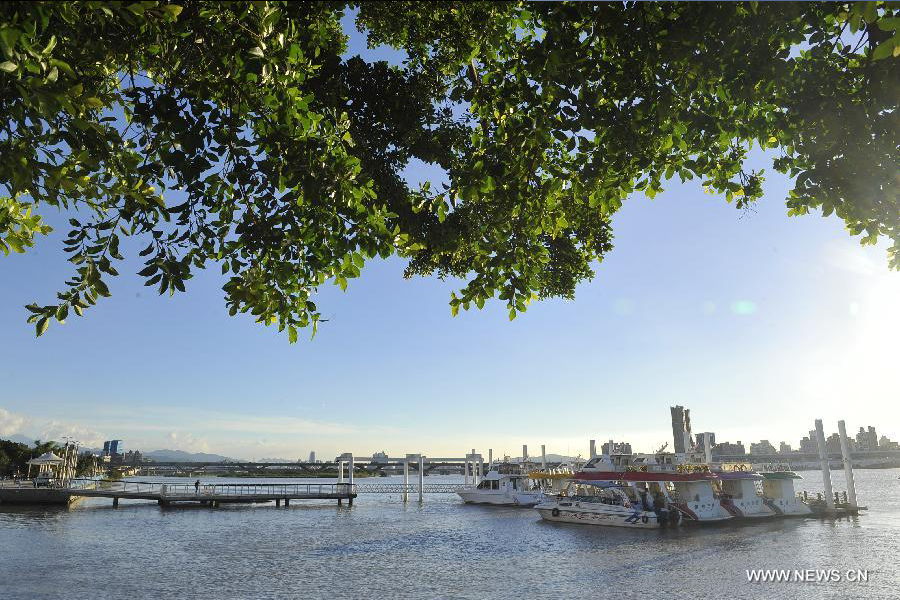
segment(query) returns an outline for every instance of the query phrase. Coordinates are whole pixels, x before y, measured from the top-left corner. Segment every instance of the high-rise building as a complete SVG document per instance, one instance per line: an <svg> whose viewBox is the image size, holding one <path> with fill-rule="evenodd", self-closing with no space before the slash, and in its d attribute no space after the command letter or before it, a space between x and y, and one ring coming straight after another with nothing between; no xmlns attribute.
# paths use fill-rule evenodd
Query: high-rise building
<svg viewBox="0 0 900 600"><path fill-rule="evenodd" d="M774 446L767 440L762 440L758 443L750 443L750 453L755 455L770 454L775 454L776 450Z"/></svg>
<svg viewBox="0 0 900 600"><path fill-rule="evenodd" d="M806 453L818 453L818 445L816 439L816 431L810 431L809 433L810 435L801 439L800 446L800 451Z"/></svg>
<svg viewBox="0 0 900 600"><path fill-rule="evenodd" d="M672 419L672 423L674 450L677 453L684 453L695 450L691 431L690 416L690 411L679 405L670 408Z"/></svg>
<svg viewBox="0 0 900 600"><path fill-rule="evenodd" d="M782 441L780 444L778 452L781 454L788 454L792 452L792 449L790 445Z"/></svg>
<svg viewBox="0 0 900 600"><path fill-rule="evenodd" d="M624 442L617 442L613 442L612 454L619 454L632 455L632 448L630 443ZM607 442L602 444L601 449L602 454L606 455L610 454L609 442Z"/></svg>
<svg viewBox="0 0 900 600"><path fill-rule="evenodd" d="M701 433L695 434L695 449L699 452L705 452L704 436L708 434L710 439L710 448L715 447L716 443L715 438L715 432L705 432Z"/></svg>
<svg viewBox="0 0 900 600"><path fill-rule="evenodd" d="M122 440L109 440L104 442L103 451L103 457L112 457L116 455L124 455L125 451L124 449L124 445Z"/></svg>
<svg viewBox="0 0 900 600"><path fill-rule="evenodd" d="M315 451L311 451L309 455L308 463L315 463L316 461L316 455Z"/></svg>
<svg viewBox="0 0 900 600"><path fill-rule="evenodd" d="M856 436L857 448L863 451L873 451L878 449L878 439L875 428L870 425L867 430L862 427L861 426Z"/></svg>
<svg viewBox="0 0 900 600"><path fill-rule="evenodd" d="M725 442L717 444L713 447L713 454L716 456L728 455L732 456L739 455L737 456L745 455L746 453L745 447L739 439L736 444Z"/></svg>
<svg viewBox="0 0 900 600"><path fill-rule="evenodd" d="M898 442L892 441L886 436L882 435L879 440L879 449L888 450L896 450L900 449L900 445Z"/></svg>

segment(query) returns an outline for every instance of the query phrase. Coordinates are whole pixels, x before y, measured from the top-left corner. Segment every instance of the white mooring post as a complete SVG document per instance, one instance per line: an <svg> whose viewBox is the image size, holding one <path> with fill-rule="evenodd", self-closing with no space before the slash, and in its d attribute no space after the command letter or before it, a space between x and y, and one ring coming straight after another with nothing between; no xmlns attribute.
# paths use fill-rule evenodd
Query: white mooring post
<svg viewBox="0 0 900 600"><path fill-rule="evenodd" d="M424 455L420 455L419 460L419 501L420 503L424 502L424 463L425 459Z"/></svg>
<svg viewBox="0 0 900 600"><path fill-rule="evenodd" d="M591 459L595 457L596 455L596 440L592 439L590 440L589 441L589 458Z"/></svg>
<svg viewBox="0 0 900 600"><path fill-rule="evenodd" d="M826 448L826 443L824 433L823 424L821 419L815 420L817 442L823 478L824 490L826 504L829 510L833 511L835 507L834 502L833 491L830 473L830 468Z"/></svg>
<svg viewBox="0 0 900 600"><path fill-rule="evenodd" d="M404 460L403 469L403 490L402 497L404 503L408 502L409 478L409 460L408 458Z"/></svg>
<svg viewBox="0 0 900 600"><path fill-rule="evenodd" d="M710 437L711 437L709 432L705 432L703 435L705 455L706 457L706 462L708 466L711 466L712 460L712 451Z"/></svg>
<svg viewBox="0 0 900 600"><path fill-rule="evenodd" d="M338 465L338 483L343 483L344 479L344 462L339 460Z"/></svg>
<svg viewBox="0 0 900 600"><path fill-rule="evenodd" d="M839 432L841 443L841 448L847 487L848 501L851 506L856 506L857 502L854 477L852 466L852 460L844 420L838 421Z"/></svg>
<svg viewBox="0 0 900 600"><path fill-rule="evenodd" d="M352 454L349 458L348 477L350 486L352 487L354 482L354 458Z"/></svg>
<svg viewBox="0 0 900 600"><path fill-rule="evenodd" d="M479 457L479 477L482 478L484 477L484 464L483 459L480 454Z"/></svg>
<svg viewBox="0 0 900 600"><path fill-rule="evenodd" d="M546 456L545 445L543 444L541 445L542 463L542 470L546 471L547 467Z"/></svg>
<svg viewBox="0 0 900 600"><path fill-rule="evenodd" d="M476 453L474 447L471 452L471 458L473 475L472 480L473 485L477 486L479 482L479 474L477 470Z"/></svg>

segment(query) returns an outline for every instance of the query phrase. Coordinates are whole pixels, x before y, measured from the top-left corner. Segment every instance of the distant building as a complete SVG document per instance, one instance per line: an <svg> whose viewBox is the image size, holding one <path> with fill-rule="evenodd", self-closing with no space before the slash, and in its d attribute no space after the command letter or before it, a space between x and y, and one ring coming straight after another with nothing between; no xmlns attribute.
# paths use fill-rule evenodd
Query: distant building
<svg viewBox="0 0 900 600"><path fill-rule="evenodd" d="M104 442L103 450L101 457L104 462L108 462L112 464L122 464L125 452L122 440L109 440Z"/></svg>
<svg viewBox="0 0 900 600"><path fill-rule="evenodd" d="M383 452L377 452L373 454L372 460L372 464L386 464L389 458L386 452L382 451Z"/></svg>
<svg viewBox="0 0 900 600"><path fill-rule="evenodd" d="M790 445L782 441L780 444L779 448L778 453L783 454L789 454L793 451Z"/></svg>
<svg viewBox="0 0 900 600"><path fill-rule="evenodd" d="M716 444L715 439L715 432L705 432L703 433L699 433L695 435L695 441L696 439L695 447L698 452L705 452L704 436L708 434L710 439L710 444L711 448L714 448Z"/></svg>
<svg viewBox="0 0 900 600"><path fill-rule="evenodd" d="M893 441L886 437L887 436L882 435L879 441L879 449L884 450L900 450L900 443Z"/></svg>
<svg viewBox="0 0 900 600"><path fill-rule="evenodd" d="M754 455L769 454L775 454L776 450L774 446L767 440L761 440L760 442L755 444L751 443L750 446L750 453Z"/></svg>
<svg viewBox="0 0 900 600"><path fill-rule="evenodd" d="M123 463L129 465L138 465L144 462L142 453L136 450L132 450L125 453L123 457Z"/></svg>
<svg viewBox="0 0 900 600"><path fill-rule="evenodd" d="M308 463L316 463L316 455L315 451L311 451L309 455Z"/></svg>
<svg viewBox="0 0 900 600"><path fill-rule="evenodd" d="M691 430L690 415L690 411L679 405L670 408L672 420L672 424L674 447L675 453L683 453L695 450Z"/></svg>
<svg viewBox="0 0 900 600"><path fill-rule="evenodd" d="M840 437L838 433L832 433L826 440L826 451L830 453L841 453L841 444Z"/></svg>
<svg viewBox="0 0 900 600"><path fill-rule="evenodd" d="M806 453L818 453L818 445L816 439L816 431L810 431L808 436L801 439L800 446L800 451Z"/></svg>
<svg viewBox="0 0 900 600"><path fill-rule="evenodd" d="M727 455L733 456L736 455L745 455L746 453L745 447L739 439L736 444L734 444L727 442L720 443L713 446L713 454L718 456Z"/></svg>
<svg viewBox="0 0 900 600"><path fill-rule="evenodd" d="M624 442L613 442L613 450L612 454L621 454L632 455L632 448L630 443ZM610 454L609 442L607 442L602 444L601 449L601 453L605 455Z"/></svg>
<svg viewBox="0 0 900 600"><path fill-rule="evenodd" d="M878 439L875 428L870 425L867 430L862 427L861 426L856 436L857 448L863 451L873 451L879 449Z"/></svg>

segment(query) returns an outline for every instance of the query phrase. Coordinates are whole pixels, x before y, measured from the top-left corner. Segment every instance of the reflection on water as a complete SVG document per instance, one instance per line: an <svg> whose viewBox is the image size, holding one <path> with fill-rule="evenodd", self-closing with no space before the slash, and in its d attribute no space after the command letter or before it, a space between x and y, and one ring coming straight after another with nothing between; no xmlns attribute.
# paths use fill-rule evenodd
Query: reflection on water
<svg viewBox="0 0 900 600"><path fill-rule="evenodd" d="M273 504L224 506L219 509L195 507L162 508L151 502L123 501L114 509L110 499L86 499L67 508L0 506L0 598L273 598L308 597L471 598L558 595L568 598L769 598L826 597L897 598L900 545L900 470L858 470L856 474L860 502L871 507L865 516L831 521L812 519L759 520L738 527L731 523L666 530L634 530L544 522L534 510L463 505L455 495L428 495L425 504L402 504L399 495L361 495L352 508L331 502L298 502L277 509ZM869 569L869 583L747 583L746 568ZM821 491L821 473L805 472L797 490ZM835 489L844 490L842 473L834 473ZM450 477L430 477L429 481L455 481ZM214 477L209 483L238 481Z"/></svg>

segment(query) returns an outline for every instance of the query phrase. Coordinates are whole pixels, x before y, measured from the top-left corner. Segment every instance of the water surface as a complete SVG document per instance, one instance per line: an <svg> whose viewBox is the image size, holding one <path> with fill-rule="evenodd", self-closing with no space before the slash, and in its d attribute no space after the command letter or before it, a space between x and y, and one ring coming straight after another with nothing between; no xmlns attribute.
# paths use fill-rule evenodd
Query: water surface
<svg viewBox="0 0 900 600"><path fill-rule="evenodd" d="M768 520L746 524L689 525L676 530L648 531L543 522L534 510L463 505L456 495L427 494L424 504L401 502L399 495L360 495L352 508L331 502L297 502L277 508L273 504L162 508L150 502L123 501L114 509L110 499L88 499L66 508L0 506L0 599L73 598L159 599L164 598L503 598L520 597L685 599L689 598L900 598L900 489L899 470L856 470L858 498L871 509L862 517L837 520L801 519ZM747 583L746 568L869 570L868 583ZM821 491L821 473L805 472L797 490ZM331 480L252 479L249 483L325 483ZM835 489L845 490L842 473L834 473ZM434 476L427 482L454 482L460 478ZM212 478L203 482L224 483L247 480ZM361 481L383 483L401 478L376 478Z"/></svg>

